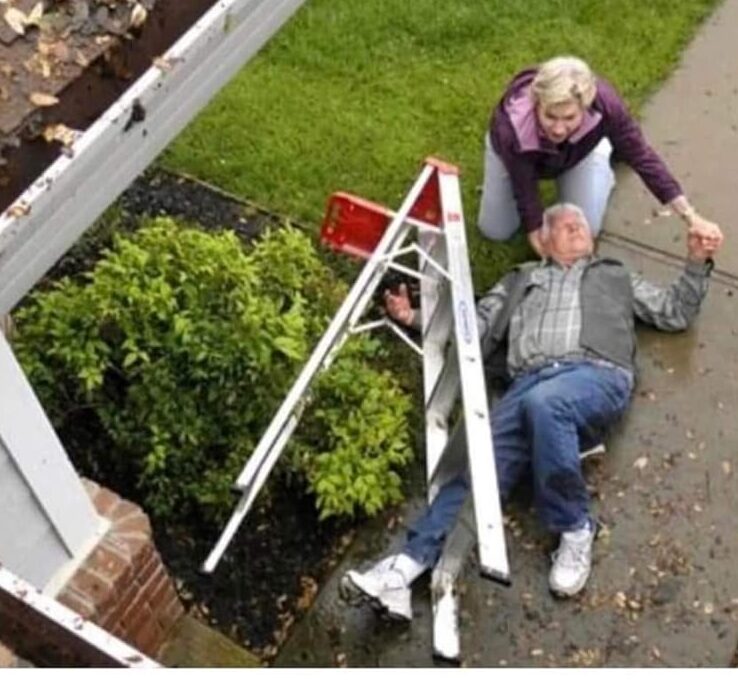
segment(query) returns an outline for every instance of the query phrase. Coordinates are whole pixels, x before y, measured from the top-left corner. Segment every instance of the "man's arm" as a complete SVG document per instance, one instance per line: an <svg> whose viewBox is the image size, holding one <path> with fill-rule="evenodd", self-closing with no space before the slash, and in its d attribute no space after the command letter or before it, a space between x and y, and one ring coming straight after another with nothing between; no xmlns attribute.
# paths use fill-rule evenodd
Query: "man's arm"
<svg viewBox="0 0 738 682"><path fill-rule="evenodd" d="M493 339L489 338L491 333L508 297L511 274L509 274L504 277L479 300L476 307L477 315L477 323L483 357L493 344Z"/></svg>
<svg viewBox="0 0 738 682"><path fill-rule="evenodd" d="M687 237L688 257L684 270L676 281L667 287L655 285L638 274L631 274L634 298L634 313L639 319L663 331L680 331L686 329L692 322L698 313L702 302L707 292L710 272L712 268L711 258L717 248L711 243L707 243L694 233Z"/></svg>
<svg viewBox="0 0 738 682"><path fill-rule="evenodd" d="M495 322L502 309L508 293L509 274L485 294L479 301L476 308L477 312L477 321L482 348L484 349L487 337L492 330ZM397 292L385 291L384 296L385 308L389 316L402 324L419 330L421 323L419 310L412 308L406 285L402 283Z"/></svg>

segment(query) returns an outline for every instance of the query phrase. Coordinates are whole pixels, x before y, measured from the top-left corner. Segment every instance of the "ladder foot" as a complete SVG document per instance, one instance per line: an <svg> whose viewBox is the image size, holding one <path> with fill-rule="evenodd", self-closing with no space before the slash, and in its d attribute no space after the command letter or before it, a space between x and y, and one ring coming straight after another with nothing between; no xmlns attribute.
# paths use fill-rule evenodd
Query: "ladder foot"
<svg viewBox="0 0 738 682"><path fill-rule="evenodd" d="M433 614L433 652L434 658L450 662L458 663L460 658L460 649L458 601L452 582L447 582L446 584L437 586L438 594L434 597Z"/></svg>
<svg viewBox="0 0 738 682"><path fill-rule="evenodd" d="M512 582L510 578L509 574L504 574L497 571L489 570L485 570L484 568L480 568L480 574L481 576L499 584L503 585L507 587L511 586Z"/></svg>

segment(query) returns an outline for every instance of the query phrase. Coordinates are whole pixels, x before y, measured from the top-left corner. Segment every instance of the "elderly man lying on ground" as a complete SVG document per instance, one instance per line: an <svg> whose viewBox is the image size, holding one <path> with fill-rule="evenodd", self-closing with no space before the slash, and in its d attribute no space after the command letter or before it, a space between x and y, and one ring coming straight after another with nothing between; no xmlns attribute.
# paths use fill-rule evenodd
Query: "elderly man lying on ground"
<svg viewBox="0 0 738 682"><path fill-rule="evenodd" d="M590 510L589 497L581 469L580 452L601 440L606 430L622 416L630 401L634 382L635 318L666 332L684 330L694 319L706 294L713 255L720 242L693 235L687 237L688 258L683 272L670 287L660 287L627 270L619 261L594 255L594 241L582 211L572 204L558 204L545 212L543 234L546 259L515 268L480 300L477 311L483 353L487 359L500 341L507 341L506 363L512 383L490 413L500 495L503 503L522 476L531 475L535 505L545 528L561 537L549 577L550 590L561 596L572 596L582 590L590 574L592 547L596 526ZM401 552L381 560L366 572L348 571L341 583L342 594L350 601L367 601L396 619L412 619L410 584L438 561L446 534L451 530L468 490L468 481L462 475L443 486L422 517L411 528ZM412 326L416 316L404 287L397 294L386 294L387 313L399 321Z"/></svg>

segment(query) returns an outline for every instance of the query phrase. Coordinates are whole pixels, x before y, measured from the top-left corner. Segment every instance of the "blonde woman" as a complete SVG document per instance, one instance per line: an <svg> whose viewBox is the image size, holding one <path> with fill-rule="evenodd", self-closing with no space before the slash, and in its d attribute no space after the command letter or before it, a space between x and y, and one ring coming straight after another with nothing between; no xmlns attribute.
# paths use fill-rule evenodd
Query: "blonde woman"
<svg viewBox="0 0 738 682"><path fill-rule="evenodd" d="M680 185L654 150L649 146L616 90L605 80L594 75L588 65L578 57L555 57L536 68L524 70L513 79L493 112L486 140L484 184L479 217L479 228L486 237L495 240L508 240L520 226L526 231L532 247L542 254L541 230L543 210L538 185L540 179L556 179L559 200L581 207L595 235L600 231L608 199L615 182L609 157L626 162L641 178L650 191L662 204L669 205L686 223L691 234L697 235L715 249L722 243L722 232L718 226L699 215L685 196Z"/></svg>

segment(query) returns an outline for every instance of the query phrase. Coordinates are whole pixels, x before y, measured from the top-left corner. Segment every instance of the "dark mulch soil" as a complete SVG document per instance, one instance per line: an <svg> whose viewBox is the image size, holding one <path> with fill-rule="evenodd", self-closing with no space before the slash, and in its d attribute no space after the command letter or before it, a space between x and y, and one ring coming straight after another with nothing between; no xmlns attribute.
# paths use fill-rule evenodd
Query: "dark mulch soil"
<svg viewBox="0 0 738 682"><path fill-rule="evenodd" d="M247 204L216 189L195 180L157 170L148 173L136 180L121 197L120 206L127 215L136 217L144 215L155 216L167 216L186 220L210 230L227 228L235 231L245 239L251 239L259 234L269 222L279 221L278 217L270 214L264 210Z"/></svg>
<svg viewBox="0 0 738 682"><path fill-rule="evenodd" d="M275 491L271 498L250 513L214 573L207 576L198 572L198 566L206 557L217 539L217 532L204 526L199 534L158 527L155 531L156 544L176 580L179 593L189 611L266 660L273 658L296 620L308 609L329 572L353 537L349 523L318 522L313 500L297 491L274 485Z"/></svg>
<svg viewBox="0 0 738 682"><path fill-rule="evenodd" d="M295 621L309 606L319 587L350 541L353 533L351 523L319 522L312 497L286 486L275 486L272 496L265 504L262 494L212 577L201 574L199 568L217 539L220 529L196 521L180 528L162 527L152 518L157 546L175 580L181 596L191 612L267 660L273 657ZM134 231L142 216L172 216L212 229L229 228L248 239L258 234L272 218L269 214L194 181L155 170L138 179L122 197L116 209L120 214L110 227L103 225L86 236L57 265L48 279L77 275L92 268L102 249L110 245L114 231ZM88 453L109 451L112 445L105 440L90 414L79 414L59 433L82 472L136 502L135 482L122 480L106 480L94 468L95 457Z"/></svg>
<svg viewBox="0 0 738 682"><path fill-rule="evenodd" d="M246 240L254 239L269 223L279 224L280 220L266 211L245 203L192 179L153 169L137 179L120 198L112 210L115 216L112 220L102 220L86 234L59 262L48 275L47 279L54 280L66 275L73 276L91 269L99 257L102 250L111 245L114 232L133 232L139 225L142 217L170 217L183 220L209 230L231 229Z"/></svg>

